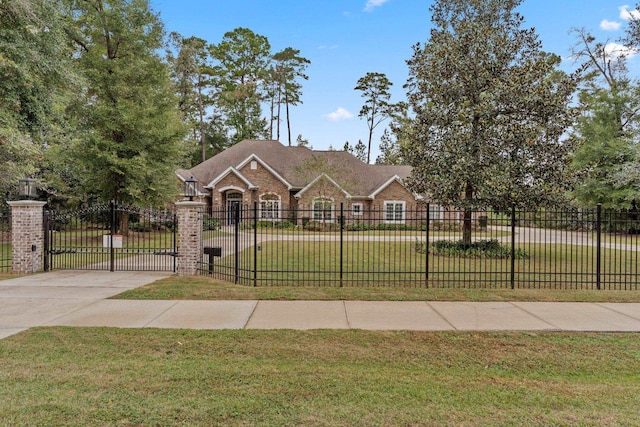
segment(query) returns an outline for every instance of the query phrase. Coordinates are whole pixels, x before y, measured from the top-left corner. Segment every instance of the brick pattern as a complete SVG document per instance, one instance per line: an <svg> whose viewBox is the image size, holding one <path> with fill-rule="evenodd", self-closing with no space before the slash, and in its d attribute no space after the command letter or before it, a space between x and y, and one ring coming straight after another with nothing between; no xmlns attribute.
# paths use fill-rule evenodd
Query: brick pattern
<svg viewBox="0 0 640 427"><path fill-rule="evenodd" d="M12 210L12 271L17 274L24 274L37 272L43 270L43 252L44 240L43 209L46 202L30 201L25 200L23 201L14 201L8 202Z"/></svg>
<svg viewBox="0 0 640 427"><path fill-rule="evenodd" d="M202 214L206 203L196 202L177 202L176 204L178 225L177 248L178 253L176 266L178 276L191 276L197 274L199 265L202 259Z"/></svg>

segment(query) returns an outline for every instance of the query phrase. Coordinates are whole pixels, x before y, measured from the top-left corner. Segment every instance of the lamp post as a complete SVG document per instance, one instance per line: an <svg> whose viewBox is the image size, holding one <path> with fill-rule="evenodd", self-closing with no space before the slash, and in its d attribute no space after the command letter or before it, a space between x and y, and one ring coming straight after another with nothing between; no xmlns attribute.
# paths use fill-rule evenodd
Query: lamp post
<svg viewBox="0 0 640 427"><path fill-rule="evenodd" d="M191 178L185 180L184 185L184 196L189 198L189 201L193 201L194 198L197 194L197 182L193 177L189 177Z"/></svg>
<svg viewBox="0 0 640 427"><path fill-rule="evenodd" d="M27 200L31 200L32 197L37 197L37 193L36 182L34 179L28 178L23 178L25 179L20 179L18 184L19 190L19 195L27 198Z"/></svg>

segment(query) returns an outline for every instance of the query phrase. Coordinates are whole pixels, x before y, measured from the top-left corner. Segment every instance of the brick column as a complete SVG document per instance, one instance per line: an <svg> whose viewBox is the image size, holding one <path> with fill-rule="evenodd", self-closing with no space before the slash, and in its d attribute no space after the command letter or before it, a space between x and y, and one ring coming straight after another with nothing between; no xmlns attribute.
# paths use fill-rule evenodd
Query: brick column
<svg viewBox="0 0 640 427"><path fill-rule="evenodd" d="M37 272L43 270L43 252L44 238L43 215L43 208L46 202L26 200L20 201L12 201L8 202L12 210L12 268L14 273L21 274Z"/></svg>
<svg viewBox="0 0 640 427"><path fill-rule="evenodd" d="M176 203L178 228L177 251L177 274L180 276L188 276L197 274L198 267L202 260L203 253L202 232L202 223L205 204L201 202L185 201Z"/></svg>

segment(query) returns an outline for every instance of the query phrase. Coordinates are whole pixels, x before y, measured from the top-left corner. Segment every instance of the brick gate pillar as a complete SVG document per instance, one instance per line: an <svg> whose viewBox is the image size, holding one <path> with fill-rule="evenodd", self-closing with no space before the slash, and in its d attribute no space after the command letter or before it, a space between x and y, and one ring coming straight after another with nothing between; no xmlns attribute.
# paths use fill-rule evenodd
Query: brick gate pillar
<svg viewBox="0 0 640 427"><path fill-rule="evenodd" d="M202 241L203 215L205 203L189 201L176 202L178 228L177 249L177 263L176 268L178 276L188 276L197 274L199 264L202 262L203 250Z"/></svg>
<svg viewBox="0 0 640 427"><path fill-rule="evenodd" d="M44 237L43 208L46 202L27 200L15 201L6 202L11 206L12 212L12 269L14 273L20 274L33 273L43 270L43 253Z"/></svg>

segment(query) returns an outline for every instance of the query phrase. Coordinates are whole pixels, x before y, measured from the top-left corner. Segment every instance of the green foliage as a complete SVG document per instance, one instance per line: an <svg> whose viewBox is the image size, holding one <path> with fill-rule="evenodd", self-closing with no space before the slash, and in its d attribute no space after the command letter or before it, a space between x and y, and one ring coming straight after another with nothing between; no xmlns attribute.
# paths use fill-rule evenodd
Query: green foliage
<svg viewBox="0 0 640 427"><path fill-rule="evenodd" d="M271 124L275 119L277 126L277 140L280 140L281 106L285 105L285 114L287 126L288 146L292 145L290 122L289 105L293 106L301 104L302 86L297 80L299 79L308 80L308 76L304 72L310 63L310 61L300 55L300 50L288 47L283 50L274 54L272 58L274 63L270 71L271 83L274 90L269 94L272 98L272 105L276 106L277 111L274 116L273 110L271 117Z"/></svg>
<svg viewBox="0 0 640 427"><path fill-rule="evenodd" d="M168 68L157 52L163 47L163 27L157 15L150 9L147 0L93 0L84 2L72 1L76 32L71 33L77 49L77 64L87 78L87 93L83 103L76 105L72 112L77 126L86 130L81 141L75 147L75 157L85 167L86 187L104 200L113 199L121 202L160 206L173 198L177 192L177 181L172 174L182 160L182 141L184 129L170 80Z"/></svg>
<svg viewBox="0 0 640 427"><path fill-rule="evenodd" d="M606 207L622 208L627 207L635 200L640 200L640 151L637 142L640 132L640 84L630 79L624 56L617 56L607 51L604 44L596 42L595 38L584 30L576 30L575 34L579 41L573 52L574 56L583 61L583 66L588 72L583 80L579 97L582 114L579 118L572 135L573 142L578 146L573 156L572 166L578 175L572 195L583 205L592 206L601 203Z"/></svg>
<svg viewBox="0 0 640 427"><path fill-rule="evenodd" d="M368 147L361 147L362 152L366 148L366 157L363 152L361 160L370 164L371 145L374 131L377 126L391 116L396 109L396 105L390 102L391 95L390 88L393 84L383 73L371 72L367 72L364 76L359 79L355 89L362 92L361 96L365 98L365 102L359 113L359 117L366 119L368 130ZM358 145L355 149L358 150Z"/></svg>
<svg viewBox="0 0 640 427"><path fill-rule="evenodd" d="M266 135L266 120L261 118L262 82L266 81L270 57L270 45L266 37L256 34L248 28L238 28L226 33L220 43L209 47L212 58L218 63L212 68L217 92L216 105L223 114L224 123L230 131L232 144L247 139L260 139Z"/></svg>
<svg viewBox="0 0 640 427"><path fill-rule="evenodd" d="M490 240L480 240L466 244L463 240L456 241L442 240L429 243L428 248L430 254L450 257L473 258L495 258L500 259L512 257L512 252L510 247L501 245L499 241L494 239ZM416 251L419 253L426 253L427 249L427 245L423 241L417 240L415 244ZM513 255L518 259L523 259L528 258L527 252L520 248L516 248Z"/></svg>
<svg viewBox="0 0 640 427"><path fill-rule="evenodd" d="M203 231L214 230L214 231L220 229L221 225L221 221L219 219L211 217L210 215L205 213L204 215L203 213Z"/></svg>
<svg viewBox="0 0 640 427"><path fill-rule="evenodd" d="M492 207L503 212L514 202L523 207L552 203L562 198L568 186L567 166L571 145L561 137L573 120L573 111L569 108L577 79L558 70L560 57L541 52L541 44L534 30L522 28L523 18L515 11L522 1L484 0L437 0L431 8L433 27L428 42L414 46L413 57L408 61L410 78L407 84L409 102L416 119L402 131L408 139L407 158L414 167L410 185L416 193L424 194L440 204L466 210ZM471 218L465 214L465 226L470 226ZM465 233L466 243L471 234Z"/></svg>
<svg viewBox="0 0 640 427"><path fill-rule="evenodd" d="M213 96L211 92L213 81L211 74L211 60L207 41L196 37L183 38L179 33L171 32L170 37L172 49L167 49L167 61L170 67L175 91L178 97L178 106L189 129L187 133L187 143L192 147L191 166L200 163L222 151L228 142L224 133L214 116L207 119L207 110L213 106Z"/></svg>
<svg viewBox="0 0 640 427"><path fill-rule="evenodd" d="M71 67L70 58L71 54L64 34L65 24L64 10L60 2L45 0L13 0L0 2L0 203L4 203L5 196L15 194L18 179L24 177L43 178L42 168L48 166L48 149L65 140L71 132L66 129L61 113L65 106L64 102L78 74ZM38 178L39 188L43 187L43 181Z"/></svg>

